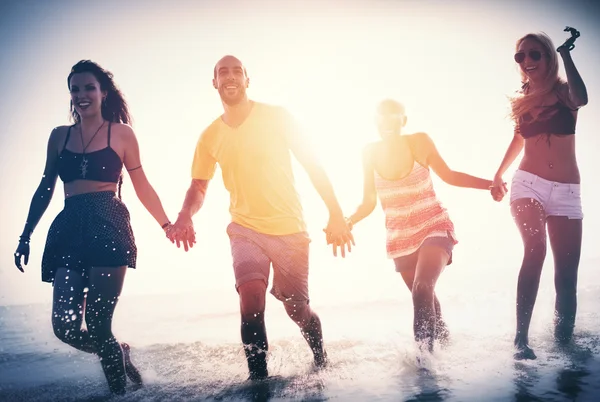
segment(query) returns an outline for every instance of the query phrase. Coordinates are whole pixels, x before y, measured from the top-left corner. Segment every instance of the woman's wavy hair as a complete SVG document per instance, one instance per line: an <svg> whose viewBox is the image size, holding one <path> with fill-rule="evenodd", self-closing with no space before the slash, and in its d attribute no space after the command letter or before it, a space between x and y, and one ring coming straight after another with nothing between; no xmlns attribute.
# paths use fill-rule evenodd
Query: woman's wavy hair
<svg viewBox="0 0 600 402"><path fill-rule="evenodd" d="M101 91L106 91L106 96L102 102L101 109L101 113L104 120L115 123L130 124L132 119L131 118L126 100L121 92L114 82L112 73L104 69L96 63L90 60L81 60L73 66L67 78L67 84L70 91L70 80L74 74L83 73L90 73L94 75L100 85ZM77 112L71 99L70 104L70 111L72 122L81 123L81 117ZM123 174L121 173L118 184L118 193L120 199L121 197L121 189L123 182Z"/></svg>
<svg viewBox="0 0 600 402"><path fill-rule="evenodd" d="M548 35L542 31L537 33L530 33L524 36L517 41L516 46L517 51L523 41L530 39L537 41L543 47L543 56L548 62L548 68L544 83L533 90L529 85L527 76L520 70L522 87L518 94L510 99L511 107L511 118L517 123L519 118L541 104L543 99L550 93L556 90L563 81L558 75L559 67L557 53L554 49L554 44Z"/></svg>

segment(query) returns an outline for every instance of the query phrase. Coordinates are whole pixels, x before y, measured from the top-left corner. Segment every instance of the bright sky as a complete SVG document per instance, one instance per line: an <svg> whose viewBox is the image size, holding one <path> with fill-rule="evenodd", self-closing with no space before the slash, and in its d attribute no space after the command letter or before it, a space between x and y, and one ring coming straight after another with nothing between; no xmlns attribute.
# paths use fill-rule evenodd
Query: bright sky
<svg viewBox="0 0 600 402"><path fill-rule="evenodd" d="M598 7L589 2L553 1L483 1L353 1L341 2L312 1L258 2L234 1L28 1L7 0L0 4L0 84L3 94L0 104L0 172L0 237L0 304L50 302L52 287L40 281L40 262L48 227L63 205L62 184L58 184L52 203L32 236L32 254L24 275L14 267L12 256L43 169L48 135L53 127L67 123L69 96L65 80L70 69L79 59L92 59L114 73L115 79L129 102L141 148L144 168L171 218L175 220L189 183L193 149L201 130L222 112L220 101L211 83L214 64L224 54L234 54L245 62L250 78L249 96L255 100L284 105L300 120L324 163L346 214L351 213L361 200L362 182L359 150L375 137L374 108L380 98L391 97L405 102L409 119L407 131L428 131L451 168L491 179L512 136L506 96L517 87L519 78L513 58L515 40L529 31L544 30L559 44L569 35L561 30L568 24L582 31L573 56L589 90L590 104L580 112L577 137L585 213L584 258L600 258L592 228L598 228L600 194L592 178L600 166L597 162L600 82ZM137 271L129 271L124 295L187 292L234 295L229 243L224 229L229 221L227 196L219 174L210 188L205 206L195 220L199 242L190 254L174 248L137 198L126 176L123 197L130 211L139 251ZM397 288L399 282L390 282L393 265L385 257L383 214L379 209L355 230L357 248L347 260L332 259L320 231L327 221L326 209L300 168L296 175L313 241L311 277L312 297L333 303L350 295L374 297ZM508 201L496 205L486 192L453 188L436 179L436 189L456 225L460 243L454 253L464 272L447 278L443 286L461 286L469 272L510 267L511 276L519 266L521 242L509 214ZM509 181L516 162L504 179Z"/></svg>

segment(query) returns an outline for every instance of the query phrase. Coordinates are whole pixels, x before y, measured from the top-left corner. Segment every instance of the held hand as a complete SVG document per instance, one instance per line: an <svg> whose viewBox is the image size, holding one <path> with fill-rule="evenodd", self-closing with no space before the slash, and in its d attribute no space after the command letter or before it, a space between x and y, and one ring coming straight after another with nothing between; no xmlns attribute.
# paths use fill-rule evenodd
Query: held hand
<svg viewBox="0 0 600 402"><path fill-rule="evenodd" d="M179 249L182 243L186 252L196 243L194 227L191 218L180 213L177 220L173 225L168 226L165 231L167 236L172 243L176 244Z"/></svg>
<svg viewBox="0 0 600 402"><path fill-rule="evenodd" d="M330 216L330 218L327 227L323 230L326 234L327 245L332 244L333 255L337 257L337 249L340 248L342 257L345 257L346 253L346 246L350 253L352 245L355 245L354 239L347 221L341 216Z"/></svg>
<svg viewBox="0 0 600 402"><path fill-rule="evenodd" d="M506 182L502 181L502 177L495 177L493 181L492 185L490 188L490 192L492 196L492 198L499 203L508 192L508 188Z"/></svg>
<svg viewBox="0 0 600 402"><path fill-rule="evenodd" d="M496 187L492 187L490 190L490 193L494 201L499 202L501 202L504 196L503 192L500 188Z"/></svg>
<svg viewBox="0 0 600 402"><path fill-rule="evenodd" d="M27 265L28 263L30 251L29 240L22 239L19 243L17 248L14 254L14 259L16 267L22 272L24 271L22 264L22 257L24 260L24 265Z"/></svg>

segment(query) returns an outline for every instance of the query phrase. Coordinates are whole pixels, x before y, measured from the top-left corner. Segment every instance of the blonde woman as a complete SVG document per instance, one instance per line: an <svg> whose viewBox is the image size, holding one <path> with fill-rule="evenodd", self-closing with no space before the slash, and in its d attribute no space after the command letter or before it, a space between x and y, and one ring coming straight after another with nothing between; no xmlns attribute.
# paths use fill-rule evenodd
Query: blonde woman
<svg viewBox="0 0 600 402"><path fill-rule="evenodd" d="M510 195L511 212L520 231L524 246L524 255L518 280L517 295L517 325L514 343L517 350L515 359L535 359L536 355L528 344L529 328L547 248L547 233L554 258L556 299L555 306L555 337L558 342L564 343L570 340L573 332L576 313L576 287L582 235L582 212L580 192L580 176L576 160L575 143L575 131L578 109L587 103L587 93L584 83L575 66L570 52L574 38L570 39L555 51L551 39L544 33L530 33L519 39L516 44L515 60L520 68L522 89L511 101L512 117L515 123L515 133L495 176L492 192L493 197L498 201L505 195L506 188L501 177L524 148L524 156L512 180ZM563 59L567 80L561 79L558 74L559 66L557 52Z"/></svg>

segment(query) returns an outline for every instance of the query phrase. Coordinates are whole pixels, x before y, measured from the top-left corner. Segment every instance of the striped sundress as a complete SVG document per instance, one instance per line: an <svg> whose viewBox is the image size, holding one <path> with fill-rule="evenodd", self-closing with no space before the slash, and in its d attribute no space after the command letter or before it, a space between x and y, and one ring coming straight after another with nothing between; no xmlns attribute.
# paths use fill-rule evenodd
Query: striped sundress
<svg viewBox="0 0 600 402"><path fill-rule="evenodd" d="M392 259L412 254L419 249L425 239L432 237L450 237L455 245L457 241L454 231L454 226L446 210L436 196L433 186L429 169L424 167L415 160L412 171L404 178L397 180L387 180L375 172L375 182L378 196L385 215L387 235L386 246L388 258Z"/></svg>

